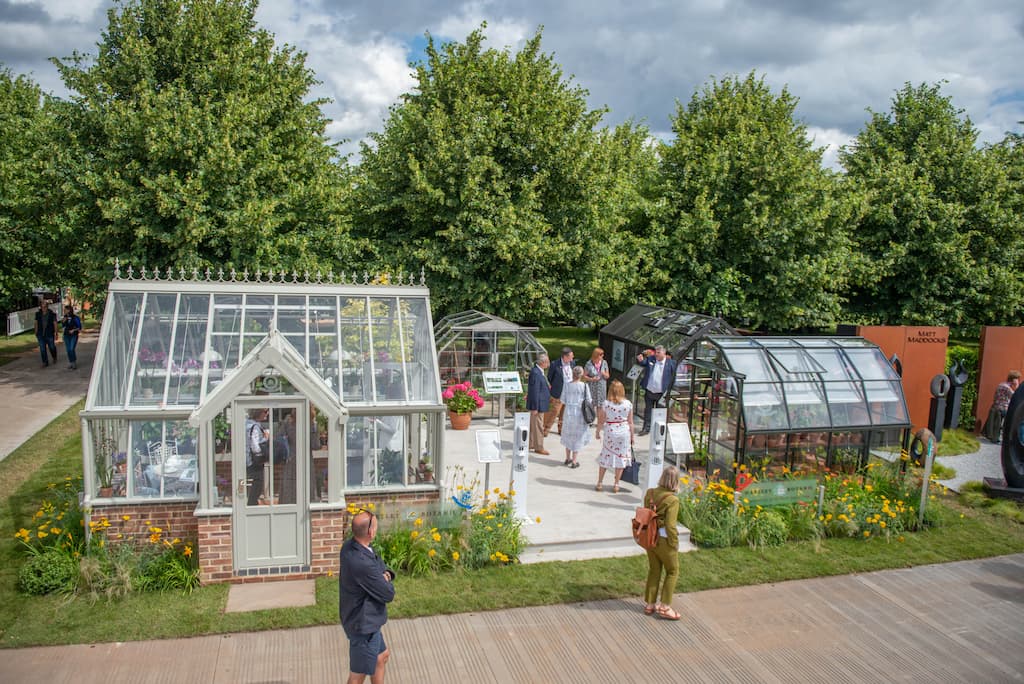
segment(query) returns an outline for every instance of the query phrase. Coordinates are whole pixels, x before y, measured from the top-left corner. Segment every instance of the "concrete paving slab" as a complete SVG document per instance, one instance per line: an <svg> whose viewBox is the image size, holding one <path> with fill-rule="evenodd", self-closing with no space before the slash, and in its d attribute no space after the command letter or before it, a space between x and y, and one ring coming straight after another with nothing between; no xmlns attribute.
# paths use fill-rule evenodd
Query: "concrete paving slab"
<svg viewBox="0 0 1024 684"><path fill-rule="evenodd" d="M62 413L86 395L92 370L99 328L84 331L77 348L78 370L69 370L63 343L58 344L58 361L43 368L38 351L27 352L9 363L0 366L0 413L4 418L4 425L0 433L0 461Z"/></svg>
<svg viewBox="0 0 1024 684"><path fill-rule="evenodd" d="M230 586L225 612L229 613L316 605L315 580L288 580L256 583L234 584Z"/></svg>

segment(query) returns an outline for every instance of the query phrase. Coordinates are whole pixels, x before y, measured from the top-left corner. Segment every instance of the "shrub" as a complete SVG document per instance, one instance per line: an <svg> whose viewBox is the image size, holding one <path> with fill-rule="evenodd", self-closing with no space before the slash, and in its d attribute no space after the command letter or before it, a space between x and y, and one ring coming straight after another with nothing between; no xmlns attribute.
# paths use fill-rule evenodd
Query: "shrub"
<svg viewBox="0 0 1024 684"><path fill-rule="evenodd" d="M977 404L978 384L978 347L969 347L958 345L954 345L947 348L945 369L947 373L952 365L957 361L961 362L969 374L969 378L963 387L959 420L959 427L965 430L973 430L975 426L975 409Z"/></svg>
<svg viewBox="0 0 1024 684"><path fill-rule="evenodd" d="M753 549L777 546L784 544L788 536L786 521L781 513L775 510L758 510L747 519L747 524L744 533L744 539Z"/></svg>
<svg viewBox="0 0 1024 684"><path fill-rule="evenodd" d="M31 556L22 567L18 574L19 588L25 593L31 595L41 595L58 592L69 592L73 590L78 572L78 563L74 557L57 549L50 549L41 553Z"/></svg>
<svg viewBox="0 0 1024 684"><path fill-rule="evenodd" d="M153 591L182 590L186 593L190 593L199 586L199 571L190 545L173 544L168 541L161 551L152 550L141 557L135 572L135 584L138 589Z"/></svg>

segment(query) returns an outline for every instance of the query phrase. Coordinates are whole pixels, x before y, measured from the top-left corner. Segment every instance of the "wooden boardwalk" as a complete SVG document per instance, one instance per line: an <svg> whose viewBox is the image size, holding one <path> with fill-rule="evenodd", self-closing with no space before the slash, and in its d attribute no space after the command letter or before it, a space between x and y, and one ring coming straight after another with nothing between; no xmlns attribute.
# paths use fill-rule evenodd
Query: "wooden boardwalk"
<svg viewBox="0 0 1024 684"><path fill-rule="evenodd" d="M677 595L675 605L685 617L676 624L642 615L639 598L399 620L385 626L385 636L394 653L385 681L410 683L711 682L1024 682L1024 554L990 559ZM21 649L5 653L2 681L88 684L122 682L343 682L347 669L347 644L338 626L133 643Z"/></svg>

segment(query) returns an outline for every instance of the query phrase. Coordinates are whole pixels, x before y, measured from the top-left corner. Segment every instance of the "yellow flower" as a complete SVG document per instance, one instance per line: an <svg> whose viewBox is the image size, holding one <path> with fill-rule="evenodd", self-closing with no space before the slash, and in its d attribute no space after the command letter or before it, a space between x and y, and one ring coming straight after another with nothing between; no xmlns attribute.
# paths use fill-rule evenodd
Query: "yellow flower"
<svg viewBox="0 0 1024 684"><path fill-rule="evenodd" d="M37 537L41 539L47 537L48 535L49 534L43 531L38 531L37 533Z"/></svg>
<svg viewBox="0 0 1024 684"><path fill-rule="evenodd" d="M192 547L190 545L186 545L183 550L182 553L185 557L191 557L193 553Z"/></svg>
<svg viewBox="0 0 1024 684"><path fill-rule="evenodd" d="M51 527L50 529L50 533L59 535L61 531L59 528L55 527Z"/></svg>
<svg viewBox="0 0 1024 684"><path fill-rule="evenodd" d="M419 535L419 531L413 530L410 534L411 539L415 540L416 539L417 539Z"/></svg>
<svg viewBox="0 0 1024 684"><path fill-rule="evenodd" d="M26 528L21 528L15 535L15 537L21 539L26 542L28 541L30 532Z"/></svg>
<svg viewBox="0 0 1024 684"><path fill-rule="evenodd" d="M539 516L537 516L535 520L536 520L536 523L541 523L541 517Z"/></svg>
<svg viewBox="0 0 1024 684"><path fill-rule="evenodd" d="M435 549L431 549L428 551L428 555L431 559L432 558L436 556L436 551Z"/></svg>
<svg viewBox="0 0 1024 684"><path fill-rule="evenodd" d="M125 521L129 521L131 518L131 516L127 514L123 515L122 516L122 520Z"/></svg>
<svg viewBox="0 0 1024 684"><path fill-rule="evenodd" d="M455 551L452 553L452 557L454 561L458 561L460 557L459 551Z"/></svg>
<svg viewBox="0 0 1024 684"><path fill-rule="evenodd" d="M435 542L439 542L441 539L441 535L435 532L432 536L432 537Z"/></svg>
<svg viewBox="0 0 1024 684"><path fill-rule="evenodd" d="M871 533L869 530L865 530L863 533L863 535L865 538L870 537Z"/></svg>
<svg viewBox="0 0 1024 684"><path fill-rule="evenodd" d="M414 526L419 527L423 525L423 521L422 518L417 518L414 522Z"/></svg>
<svg viewBox="0 0 1024 684"><path fill-rule="evenodd" d="M885 521L882 521L878 523L880 527L884 529L887 525Z"/></svg>

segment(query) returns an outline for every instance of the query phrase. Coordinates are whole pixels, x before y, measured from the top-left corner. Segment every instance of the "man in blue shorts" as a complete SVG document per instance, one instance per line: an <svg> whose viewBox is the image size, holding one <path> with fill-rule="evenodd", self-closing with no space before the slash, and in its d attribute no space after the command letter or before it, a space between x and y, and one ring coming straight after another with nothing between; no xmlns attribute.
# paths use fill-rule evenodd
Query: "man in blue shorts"
<svg viewBox="0 0 1024 684"><path fill-rule="evenodd" d="M387 604L395 598L394 571L387 567L370 546L377 533L378 520L370 511L361 510L352 519L352 537L343 544L340 554L339 591L339 612L340 620L350 644L350 672L347 684L362 684L368 674L372 684L383 684L386 664L390 655L380 629L387 621Z"/></svg>

